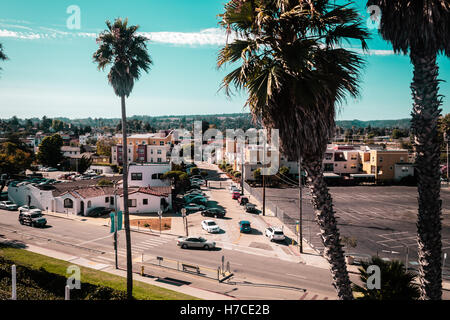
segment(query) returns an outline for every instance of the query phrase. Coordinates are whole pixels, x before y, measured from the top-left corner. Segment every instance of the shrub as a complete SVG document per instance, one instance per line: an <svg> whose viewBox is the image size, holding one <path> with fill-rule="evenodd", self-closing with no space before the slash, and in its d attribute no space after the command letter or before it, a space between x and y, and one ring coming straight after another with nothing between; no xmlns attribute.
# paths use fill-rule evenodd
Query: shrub
<svg viewBox="0 0 450 320"><path fill-rule="evenodd" d="M114 184L111 180L106 179L102 178L104 179L100 179L97 184L99 186L110 186Z"/></svg>

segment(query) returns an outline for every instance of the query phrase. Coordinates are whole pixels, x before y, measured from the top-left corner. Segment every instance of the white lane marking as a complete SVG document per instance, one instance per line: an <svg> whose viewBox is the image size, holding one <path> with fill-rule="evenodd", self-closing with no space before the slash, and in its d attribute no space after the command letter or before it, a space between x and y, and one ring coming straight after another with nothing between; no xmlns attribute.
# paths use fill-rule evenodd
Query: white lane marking
<svg viewBox="0 0 450 320"><path fill-rule="evenodd" d="M146 240L139 243L159 243L161 244L166 243L170 241L169 239L154 239L150 240Z"/></svg>
<svg viewBox="0 0 450 320"><path fill-rule="evenodd" d="M101 240L112 237L111 233L110 235L103 237L95 239L82 242L77 244L77 245L81 245L86 244L91 242L95 242L99 240Z"/></svg>
<svg viewBox="0 0 450 320"><path fill-rule="evenodd" d="M295 277L303 279L307 279L308 278L303 276L291 274L286 274L286 275Z"/></svg>

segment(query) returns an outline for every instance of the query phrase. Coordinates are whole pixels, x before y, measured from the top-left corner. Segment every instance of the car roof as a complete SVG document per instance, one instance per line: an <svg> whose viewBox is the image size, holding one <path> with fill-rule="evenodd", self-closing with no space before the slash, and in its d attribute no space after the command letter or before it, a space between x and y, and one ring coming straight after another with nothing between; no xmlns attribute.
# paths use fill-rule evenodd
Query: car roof
<svg viewBox="0 0 450 320"><path fill-rule="evenodd" d="M201 221L206 223L209 222L214 222L215 224L215 221L213 220L205 220Z"/></svg>
<svg viewBox="0 0 450 320"><path fill-rule="evenodd" d="M245 224L250 224L250 222L246 220L243 220L238 223Z"/></svg>

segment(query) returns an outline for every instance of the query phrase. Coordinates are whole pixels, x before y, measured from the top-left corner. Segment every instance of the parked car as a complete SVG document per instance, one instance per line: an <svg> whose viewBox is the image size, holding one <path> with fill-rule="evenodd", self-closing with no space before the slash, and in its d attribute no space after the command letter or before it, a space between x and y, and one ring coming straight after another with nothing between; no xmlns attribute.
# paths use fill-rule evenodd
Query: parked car
<svg viewBox="0 0 450 320"><path fill-rule="evenodd" d="M185 199L186 203L194 203L207 206L206 205L208 200L202 196L196 196L196 197Z"/></svg>
<svg viewBox="0 0 450 320"><path fill-rule="evenodd" d="M201 194L193 193L194 194L189 194L184 196L183 198L186 200L187 200L197 197L202 197L206 199L207 198L206 196Z"/></svg>
<svg viewBox="0 0 450 320"><path fill-rule="evenodd" d="M240 192L240 189L233 185L229 188L231 194L235 192Z"/></svg>
<svg viewBox="0 0 450 320"><path fill-rule="evenodd" d="M20 212L19 217L19 223L22 225L27 224L25 225L29 225L33 227L42 227L46 225L47 221L42 215L42 212L38 209L33 209L32 211L24 212Z"/></svg>
<svg viewBox="0 0 450 320"><path fill-rule="evenodd" d="M22 206L18 208L19 212L26 212L34 210L36 210L36 209L40 211L40 209L36 208L38 207L25 205L23 206Z"/></svg>
<svg viewBox="0 0 450 320"><path fill-rule="evenodd" d="M209 241L201 237L182 237L177 239L177 245L184 249L189 248L202 248L207 250L215 248L216 244L215 242L211 241Z"/></svg>
<svg viewBox="0 0 450 320"><path fill-rule="evenodd" d="M192 178L190 179L191 183L195 183L201 185L206 185L206 181L203 179L198 179L194 178L193 180Z"/></svg>
<svg viewBox="0 0 450 320"><path fill-rule="evenodd" d="M190 179L197 179L204 180L203 176L199 175L194 175L190 177L192 178Z"/></svg>
<svg viewBox="0 0 450 320"><path fill-rule="evenodd" d="M210 208L201 212L202 217L203 216L206 216L218 218L223 218L225 215L225 211L219 208Z"/></svg>
<svg viewBox="0 0 450 320"><path fill-rule="evenodd" d="M244 205L248 203L249 201L249 199L247 197L243 196L239 196L238 200L237 198L239 204L242 205Z"/></svg>
<svg viewBox="0 0 450 320"><path fill-rule="evenodd" d="M210 233L215 233L220 231L220 227L217 225L215 221L211 220L203 220L201 224L202 228L205 230Z"/></svg>
<svg viewBox="0 0 450 320"><path fill-rule="evenodd" d="M190 190L186 192L185 191L185 195L195 194L204 195L206 194L202 191L198 189L192 189Z"/></svg>
<svg viewBox="0 0 450 320"><path fill-rule="evenodd" d="M258 210L256 209L256 205L250 203L246 203L248 204L245 204L244 208L247 213L258 213Z"/></svg>
<svg viewBox="0 0 450 320"><path fill-rule="evenodd" d="M270 226L271 227L266 228L265 231L265 236L269 238L272 241L283 241L285 240L285 236L283 232L282 228Z"/></svg>
<svg viewBox="0 0 450 320"><path fill-rule="evenodd" d="M243 221L239 221L240 232L249 233L250 233L252 229L251 230L251 225L249 221L245 220L241 220Z"/></svg>
<svg viewBox="0 0 450 320"><path fill-rule="evenodd" d="M10 211L14 211L18 209L18 205L8 200L9 201L0 201L0 209L8 210Z"/></svg>
<svg viewBox="0 0 450 320"><path fill-rule="evenodd" d="M200 211L205 210L206 207L205 206L193 203L190 203L183 207L186 209L186 213L188 213Z"/></svg>
<svg viewBox="0 0 450 320"><path fill-rule="evenodd" d="M113 210L114 209L103 207L97 207L90 209L87 214L88 216L93 217L97 217L111 213Z"/></svg>
<svg viewBox="0 0 450 320"><path fill-rule="evenodd" d="M232 199L237 200L240 196L240 192L238 191L234 191L232 194Z"/></svg>

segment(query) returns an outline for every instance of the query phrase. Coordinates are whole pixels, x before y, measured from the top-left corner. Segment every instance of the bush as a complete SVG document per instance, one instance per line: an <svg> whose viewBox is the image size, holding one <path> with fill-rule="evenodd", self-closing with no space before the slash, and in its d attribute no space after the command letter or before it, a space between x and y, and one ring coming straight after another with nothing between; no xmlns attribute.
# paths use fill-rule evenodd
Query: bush
<svg viewBox="0 0 450 320"><path fill-rule="evenodd" d="M241 176L241 172L237 171L235 171L233 175L235 176L233 177L240 178Z"/></svg>
<svg viewBox="0 0 450 320"><path fill-rule="evenodd" d="M104 179L100 179L97 184L99 186L110 186L114 184L111 180L106 179L102 178Z"/></svg>

